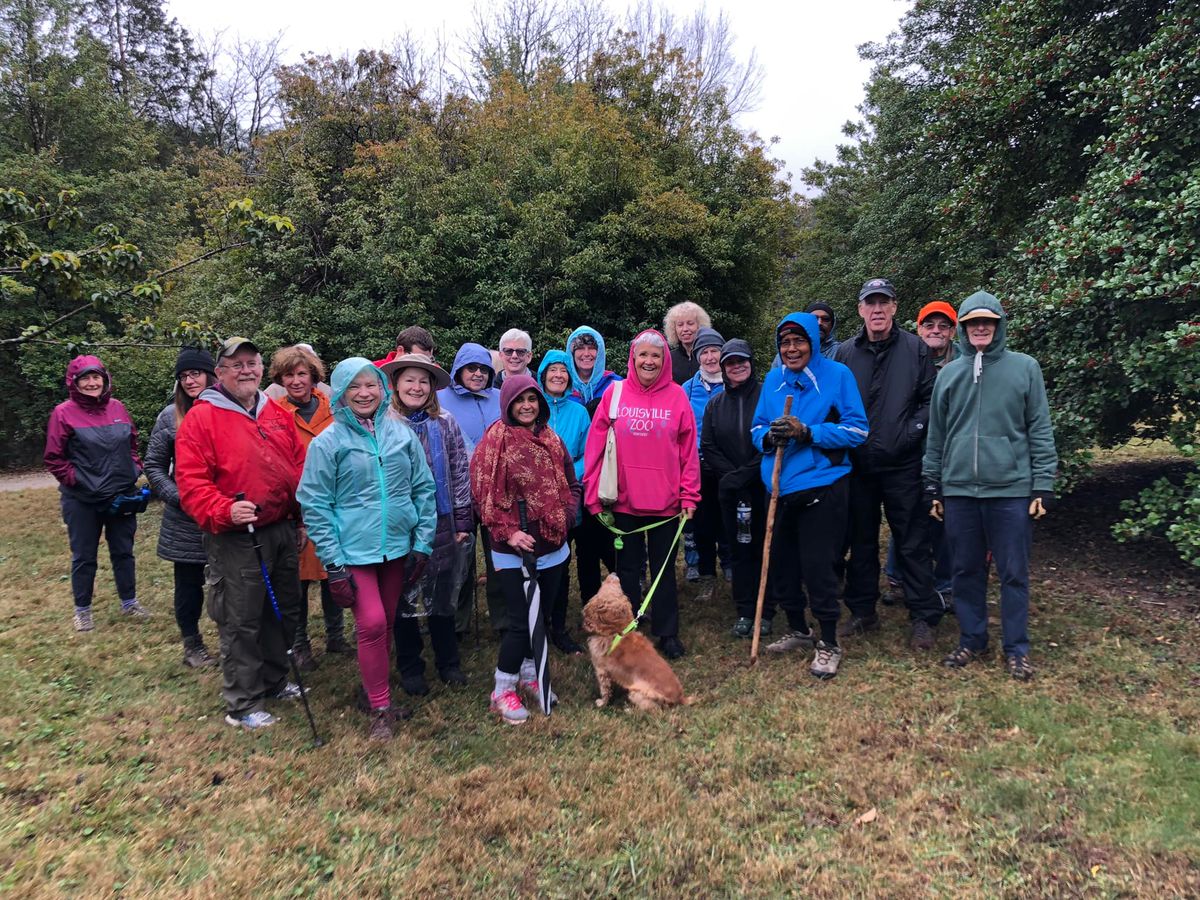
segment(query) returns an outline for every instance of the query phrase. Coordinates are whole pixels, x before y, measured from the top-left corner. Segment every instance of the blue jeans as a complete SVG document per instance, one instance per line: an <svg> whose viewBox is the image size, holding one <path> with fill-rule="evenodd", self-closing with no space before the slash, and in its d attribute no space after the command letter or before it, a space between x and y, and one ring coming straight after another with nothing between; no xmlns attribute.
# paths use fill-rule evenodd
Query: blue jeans
<svg viewBox="0 0 1200 900"><path fill-rule="evenodd" d="M946 497L944 501L945 515L945 533L954 563L953 586L954 601L961 634L960 645L980 652L987 647L987 554L990 549L1000 583L1000 614L1005 655L1027 655L1029 650L1027 629L1029 602L1029 562L1033 523L1028 514L1029 498L990 498Z"/></svg>
<svg viewBox="0 0 1200 900"><path fill-rule="evenodd" d="M929 526L929 533L933 551L935 588L942 595L950 593L952 586L953 566L948 542L944 540L944 523L931 519ZM885 573L889 583L899 584L901 580L897 563L894 537L889 537L888 550L885 567Z"/></svg>

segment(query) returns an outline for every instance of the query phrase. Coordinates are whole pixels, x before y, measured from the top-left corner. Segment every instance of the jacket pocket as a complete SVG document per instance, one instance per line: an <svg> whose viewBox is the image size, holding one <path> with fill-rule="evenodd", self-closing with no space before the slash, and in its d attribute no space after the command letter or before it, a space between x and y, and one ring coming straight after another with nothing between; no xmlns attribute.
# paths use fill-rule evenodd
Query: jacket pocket
<svg viewBox="0 0 1200 900"><path fill-rule="evenodd" d="M1014 480L1018 471L1016 457L1010 439L1005 436L988 436L980 435L978 439L977 480L982 485L1006 485Z"/></svg>
<svg viewBox="0 0 1200 900"><path fill-rule="evenodd" d="M627 463L622 466L622 473L624 475L625 503L630 509L642 514L671 512L679 506L678 487L673 494L670 489L670 480L659 468L632 465Z"/></svg>

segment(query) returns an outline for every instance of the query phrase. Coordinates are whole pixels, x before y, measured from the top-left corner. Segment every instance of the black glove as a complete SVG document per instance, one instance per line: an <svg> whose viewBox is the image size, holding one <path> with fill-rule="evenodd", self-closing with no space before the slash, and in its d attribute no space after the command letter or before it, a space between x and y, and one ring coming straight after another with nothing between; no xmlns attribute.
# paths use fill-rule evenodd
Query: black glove
<svg viewBox="0 0 1200 900"><path fill-rule="evenodd" d="M428 561L428 554L413 549L404 559L405 577L403 591L406 592L423 577Z"/></svg>
<svg viewBox="0 0 1200 900"><path fill-rule="evenodd" d="M928 480L924 483L923 493L923 497L927 506L930 516L938 521L943 521L944 514L942 488L940 482Z"/></svg>

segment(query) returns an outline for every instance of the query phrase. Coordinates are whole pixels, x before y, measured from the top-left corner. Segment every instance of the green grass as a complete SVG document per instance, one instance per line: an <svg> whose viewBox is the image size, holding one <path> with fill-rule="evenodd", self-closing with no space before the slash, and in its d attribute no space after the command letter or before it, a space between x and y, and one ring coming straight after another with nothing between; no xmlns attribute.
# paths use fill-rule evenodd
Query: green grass
<svg viewBox="0 0 1200 900"><path fill-rule="evenodd" d="M1196 621L1124 611L1117 598L1063 596L1035 575L1034 660L1039 676L1028 686L1009 681L996 662L954 673L908 651L902 614L885 609L885 631L848 645L843 672L832 684L812 681L801 658L766 659L753 671L744 665L749 645L727 636L733 618L723 584L714 603L701 609L684 589L682 635L690 651L677 670L697 705L657 716L593 707L594 681L586 660L553 657L559 711L519 729L501 726L485 710L496 645L488 634L464 647L471 688L455 693L436 687L389 746L367 744L364 718L349 707L358 674L353 660L329 659L310 677L315 714L329 745L312 751L302 711L289 705L280 726L258 736L235 732L222 723L218 675L184 670L170 606L171 568L154 557L157 511L144 516L137 544L141 598L155 613L146 624L121 620L107 565L101 564L93 634L72 631L66 540L52 490L0 495L0 889L21 897L62 895L459 896L885 895L889 896L1196 895L1200 892L1200 705ZM940 628L938 653L954 646L952 618ZM876 820L854 824L871 808Z"/></svg>

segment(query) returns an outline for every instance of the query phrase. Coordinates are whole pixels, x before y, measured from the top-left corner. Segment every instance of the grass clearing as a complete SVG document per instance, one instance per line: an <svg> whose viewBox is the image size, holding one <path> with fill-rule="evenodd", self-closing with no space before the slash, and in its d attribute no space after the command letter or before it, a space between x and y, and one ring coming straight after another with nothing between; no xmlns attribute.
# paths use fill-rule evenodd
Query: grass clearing
<svg viewBox="0 0 1200 900"><path fill-rule="evenodd" d="M587 660L552 656L560 711L520 728L503 727L485 712L496 645L487 633L463 646L470 688L454 693L437 684L388 747L367 744L364 718L350 707L358 673L353 660L329 658L308 679L325 749L310 750L302 710L285 705L281 725L261 735L240 734L222 724L217 674L184 670L171 608L171 568L154 557L157 509L144 516L137 543L140 598L155 614L147 623L122 621L106 562L101 561L94 633L71 631L67 545L53 490L0 494L0 826L0 888L17 896L170 894L176 896L486 895L605 896L778 894L928 896L1200 894L1200 698L1194 594L1149 610L1129 599L1127 581L1087 580L1095 558L1082 553L1073 532L1038 532L1032 631L1038 676L1029 686L1010 682L996 660L958 673L936 663L954 644L953 618L939 629L937 654L917 660L909 650L903 612L886 608L883 632L848 643L843 673L832 683L814 682L800 658L764 659L754 671L744 667L749 645L727 636L733 617L724 584L713 604L701 609L685 587L681 603L688 655L676 669L698 705L657 717L592 706L595 684ZM1171 582L1187 592L1196 582L1178 570ZM1113 561L1111 540L1095 552ZM1053 515L1072 516L1069 499ZM320 614L311 617L320 649Z"/></svg>

